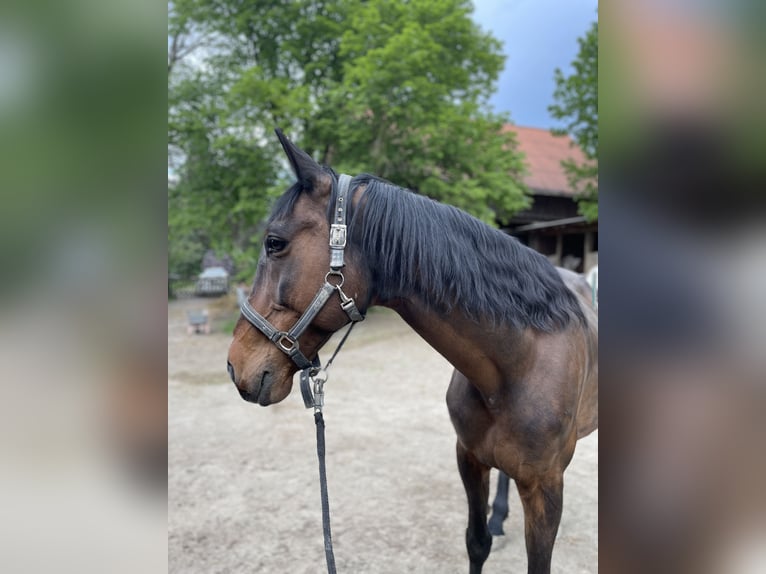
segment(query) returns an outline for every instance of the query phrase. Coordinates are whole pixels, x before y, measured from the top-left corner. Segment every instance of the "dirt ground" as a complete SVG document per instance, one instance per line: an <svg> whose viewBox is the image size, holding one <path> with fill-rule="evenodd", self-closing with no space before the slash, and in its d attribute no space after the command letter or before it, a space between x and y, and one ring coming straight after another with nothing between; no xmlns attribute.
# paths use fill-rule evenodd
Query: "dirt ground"
<svg viewBox="0 0 766 574"><path fill-rule="evenodd" d="M242 401L226 373L226 357L231 335L220 330L221 305L210 300L171 301L168 310L169 469L168 565L170 573L261 573L320 574L325 572L313 411L304 409L297 383L284 402L265 408ZM326 387L327 469L336 563L340 574L465 573L469 567L463 540L468 509L454 458L455 438L444 399L452 367L390 311L374 309L356 329L336 360ZM564 510L553 557L553 573L596 573L597 569L597 432L580 441L565 478ZM526 571L521 504L513 486L504 537L496 538L484 570L486 574ZM209 306L215 329L211 335L186 334L186 310ZM335 337L321 354L326 358L334 347Z"/></svg>

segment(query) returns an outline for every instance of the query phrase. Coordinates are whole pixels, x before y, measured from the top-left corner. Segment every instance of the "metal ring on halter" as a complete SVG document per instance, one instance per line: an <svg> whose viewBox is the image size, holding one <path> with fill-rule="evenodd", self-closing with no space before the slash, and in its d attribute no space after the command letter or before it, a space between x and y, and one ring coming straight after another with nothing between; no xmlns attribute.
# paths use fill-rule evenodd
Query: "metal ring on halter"
<svg viewBox="0 0 766 574"><path fill-rule="evenodd" d="M292 337L287 333L282 332L275 342L282 350L286 352L290 352L294 350L299 348L298 341ZM289 344L289 346L284 344L283 341L287 341Z"/></svg>
<svg viewBox="0 0 766 574"><path fill-rule="evenodd" d="M325 276L325 282L329 283L338 289L342 287L344 283L345 279L343 273L339 271L331 270ZM340 281L337 285L333 285L329 280L329 276L336 276L340 277Z"/></svg>

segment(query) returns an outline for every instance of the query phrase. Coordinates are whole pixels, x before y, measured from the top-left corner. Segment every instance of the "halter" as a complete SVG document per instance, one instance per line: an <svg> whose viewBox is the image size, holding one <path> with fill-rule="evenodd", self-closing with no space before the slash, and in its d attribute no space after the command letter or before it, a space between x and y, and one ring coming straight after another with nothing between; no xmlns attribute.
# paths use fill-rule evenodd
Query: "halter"
<svg viewBox="0 0 766 574"><path fill-rule="evenodd" d="M327 379L327 370L345 342L353 326L364 319L353 298L348 297L343 291L344 277L341 270L344 265L344 252L347 242L347 232L346 217L351 176L341 174L338 181L338 191L331 219L329 242L331 256L330 269L325 276L324 282L307 308L294 325L286 332L279 330L255 310L245 298L241 305L242 315L293 361L301 371L300 379L302 396L307 409L313 407L317 431L317 452L319 460L320 488L326 560L329 574L336 574L331 534L325 464L324 423L322 412L324 400L323 386ZM312 362L301 352L298 339L329 300L334 291L338 293L341 307L348 317L351 324L326 366L323 370L318 355Z"/></svg>
<svg viewBox="0 0 766 574"><path fill-rule="evenodd" d="M280 331L252 307L246 298L241 305L242 315L295 363L302 372L302 378L317 375L321 366L318 357L312 362L300 351L299 338L326 304L334 292L338 293L341 307L348 317L352 324L362 321L364 317L359 311L353 298L347 296L343 291L344 277L341 270L344 265L344 252L347 241L347 231L346 218L351 175L341 174L338 181L338 191L332 215L332 222L330 228L329 245L331 254L330 269L325 276L324 284L320 288L307 308L294 325L287 331Z"/></svg>

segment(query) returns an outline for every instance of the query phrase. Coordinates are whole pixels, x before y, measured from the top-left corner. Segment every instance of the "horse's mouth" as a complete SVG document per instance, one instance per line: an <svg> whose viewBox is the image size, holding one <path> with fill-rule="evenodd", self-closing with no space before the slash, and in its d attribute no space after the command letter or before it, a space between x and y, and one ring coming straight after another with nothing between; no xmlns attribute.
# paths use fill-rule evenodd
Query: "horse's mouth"
<svg viewBox="0 0 766 574"><path fill-rule="evenodd" d="M253 390L248 390L238 386L237 387L240 394L243 399L249 402L256 403L262 406L267 406L271 404L270 391L273 384L273 379L269 371L264 371L261 376L259 381Z"/></svg>

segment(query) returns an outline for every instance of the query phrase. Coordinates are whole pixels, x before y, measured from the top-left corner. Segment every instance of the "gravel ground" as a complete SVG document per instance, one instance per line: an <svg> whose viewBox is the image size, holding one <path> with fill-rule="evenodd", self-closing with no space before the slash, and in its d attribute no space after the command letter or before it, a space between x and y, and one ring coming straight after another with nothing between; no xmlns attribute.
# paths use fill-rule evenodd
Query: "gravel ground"
<svg viewBox="0 0 766 574"><path fill-rule="evenodd" d="M187 335L186 310L210 306L213 321L225 314L222 303L195 299L168 304L169 466L168 564L170 573L261 573L320 574L325 571L314 425L312 411L304 409L297 383L286 401L266 408L243 402L228 378L225 367L230 335L216 328L211 335ZM454 456L455 439L444 399L452 367L391 311L375 309L355 330L332 368L326 388L327 464L333 538L338 571L343 574L464 573L469 569L464 540L467 507ZM573 461L565 474L564 512L553 556L553 573L595 573L597 569L597 432L579 442ZM505 524L506 537L496 538L484 574L526 571L521 504L511 487L510 514ZM337 338L330 342L323 356L327 357Z"/></svg>

